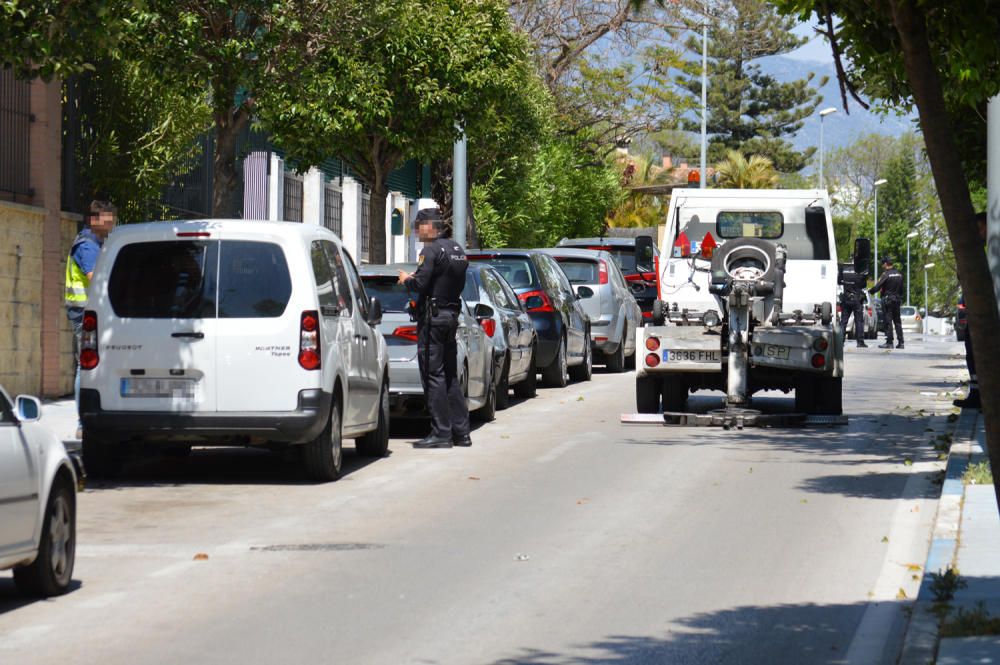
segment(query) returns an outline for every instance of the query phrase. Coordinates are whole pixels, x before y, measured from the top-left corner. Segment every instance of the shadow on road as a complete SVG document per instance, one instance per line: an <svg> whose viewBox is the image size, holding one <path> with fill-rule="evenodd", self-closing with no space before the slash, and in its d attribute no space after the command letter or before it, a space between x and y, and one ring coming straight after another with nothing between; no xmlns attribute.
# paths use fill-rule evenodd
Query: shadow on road
<svg viewBox="0 0 1000 665"><path fill-rule="evenodd" d="M753 664L838 665L844 663L847 649L867 604L860 602L852 604L792 604L773 606L747 606L696 615L674 622L663 637L627 635L612 635L591 643L576 645L565 653L525 648L507 658L495 661L492 665L611 665L663 663L691 663L719 665ZM889 644L895 651L903 622L903 603L893 602L897 618ZM882 654L870 654L873 662L896 662L895 653L883 661Z"/></svg>
<svg viewBox="0 0 1000 665"><path fill-rule="evenodd" d="M38 603L52 603L56 602L56 598L49 599L25 596L20 594L15 585L12 574L4 573L0 580L0 615L25 607ZM71 594L83 587L83 583L78 580L72 580L67 594Z"/></svg>

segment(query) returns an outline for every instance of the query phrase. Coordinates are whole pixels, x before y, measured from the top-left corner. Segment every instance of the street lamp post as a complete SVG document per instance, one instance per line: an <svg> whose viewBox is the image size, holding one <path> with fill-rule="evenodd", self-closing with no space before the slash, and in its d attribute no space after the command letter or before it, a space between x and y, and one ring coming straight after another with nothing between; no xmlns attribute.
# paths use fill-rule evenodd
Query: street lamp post
<svg viewBox="0 0 1000 665"><path fill-rule="evenodd" d="M936 264L932 262L924 265L925 298L923 333L928 335L929 300L928 297L928 269L933 268Z"/></svg>
<svg viewBox="0 0 1000 665"><path fill-rule="evenodd" d="M700 157L700 175L699 188L706 188L707 184L707 90L707 48L709 11L708 0L705 0L702 41L702 71L701 94L701 134Z"/></svg>
<svg viewBox="0 0 1000 665"><path fill-rule="evenodd" d="M914 231L906 236L907 244L906 273L906 305L910 306L910 240L913 238L918 236L918 233Z"/></svg>
<svg viewBox="0 0 1000 665"><path fill-rule="evenodd" d="M823 168L824 154L824 146L823 121L826 116L836 112L838 110L834 107L829 107L819 112L820 120L820 139L819 154L818 188L824 188Z"/></svg>
<svg viewBox="0 0 1000 665"><path fill-rule="evenodd" d="M878 278L879 258L878 249L879 245L878 238L878 188L887 183L887 179L879 179L874 182L874 204L875 208L874 221L874 278L877 283Z"/></svg>

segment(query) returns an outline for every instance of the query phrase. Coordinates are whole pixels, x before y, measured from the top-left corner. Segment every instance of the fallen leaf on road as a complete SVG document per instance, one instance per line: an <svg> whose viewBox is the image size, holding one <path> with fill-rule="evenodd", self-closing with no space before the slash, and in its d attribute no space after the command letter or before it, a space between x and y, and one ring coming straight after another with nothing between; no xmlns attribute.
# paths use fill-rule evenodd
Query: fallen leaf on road
<svg viewBox="0 0 1000 665"><path fill-rule="evenodd" d="M904 589L900 588L897 593L896 595L896 599L899 600L904 600L908 598L908 597Z"/></svg>
<svg viewBox="0 0 1000 665"><path fill-rule="evenodd" d="M577 401L584 401L585 398L582 395L577 398Z"/></svg>
<svg viewBox="0 0 1000 665"><path fill-rule="evenodd" d="M477 476L468 476L468 479L471 480L480 480L481 478Z"/></svg>
<svg viewBox="0 0 1000 665"><path fill-rule="evenodd" d="M912 574L914 575L911 575L911 579L915 581L919 581L920 579L920 575L916 574Z"/></svg>
<svg viewBox="0 0 1000 665"><path fill-rule="evenodd" d="M589 503L589 498L583 498L576 501L577 505L582 505L588 503Z"/></svg>
<svg viewBox="0 0 1000 665"><path fill-rule="evenodd" d="M889 541L889 540L888 536L883 536L883 537L881 540L882 543L888 543Z"/></svg>
<svg viewBox="0 0 1000 665"><path fill-rule="evenodd" d="M514 560L517 561L528 561L530 558L530 556L526 554L520 554L520 553L515 555Z"/></svg>
<svg viewBox="0 0 1000 665"><path fill-rule="evenodd" d="M912 466L913 464L913 460L909 458L905 458L903 463L907 466Z"/></svg>
<svg viewBox="0 0 1000 665"><path fill-rule="evenodd" d="M510 436L508 435L501 435L500 439L510 439Z"/></svg>
<svg viewBox="0 0 1000 665"><path fill-rule="evenodd" d="M918 506L916 506L912 508L910 512L920 512L920 507Z"/></svg>
<svg viewBox="0 0 1000 665"><path fill-rule="evenodd" d="M198 553L194 555L193 560L196 561L204 561L209 559L209 558L208 554L204 553Z"/></svg>
<svg viewBox="0 0 1000 665"><path fill-rule="evenodd" d="M807 504L808 502L808 500L806 499L801 499L800 502L802 504Z"/></svg>
<svg viewBox="0 0 1000 665"><path fill-rule="evenodd" d="M753 473L753 469L754 468L750 467L748 473Z"/></svg>

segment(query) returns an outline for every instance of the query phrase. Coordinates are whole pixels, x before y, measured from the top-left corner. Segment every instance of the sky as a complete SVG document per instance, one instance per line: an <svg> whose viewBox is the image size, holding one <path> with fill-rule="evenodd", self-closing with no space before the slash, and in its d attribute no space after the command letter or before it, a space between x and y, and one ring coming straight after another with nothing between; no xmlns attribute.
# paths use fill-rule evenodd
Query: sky
<svg viewBox="0 0 1000 665"><path fill-rule="evenodd" d="M801 37L810 37L810 41L798 49L786 55L787 57L803 61L815 61L827 63L832 63L833 59L830 47L825 38L815 34L812 23L800 23L792 32Z"/></svg>

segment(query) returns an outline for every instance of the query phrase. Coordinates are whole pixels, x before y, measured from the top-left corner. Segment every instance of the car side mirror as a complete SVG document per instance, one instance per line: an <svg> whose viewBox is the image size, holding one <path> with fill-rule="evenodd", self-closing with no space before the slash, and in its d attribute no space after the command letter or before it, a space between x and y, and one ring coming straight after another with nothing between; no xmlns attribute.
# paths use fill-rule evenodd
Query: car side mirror
<svg viewBox="0 0 1000 665"><path fill-rule="evenodd" d="M527 298L524 304L526 310L530 311L544 307L544 300L539 296L535 295Z"/></svg>
<svg viewBox="0 0 1000 665"><path fill-rule="evenodd" d="M655 255L654 242L652 237L648 235L641 235L636 237L635 246L635 251L636 269L640 272L650 272L654 271L654 259Z"/></svg>
<svg viewBox="0 0 1000 665"><path fill-rule="evenodd" d="M869 272L869 268L871 263L871 241L867 238L856 238L854 248L854 272L858 275L865 275Z"/></svg>
<svg viewBox="0 0 1000 665"><path fill-rule="evenodd" d="M492 319L495 314L495 310L490 306L484 303L480 303L475 306L473 313L474 317L478 320L487 319Z"/></svg>
<svg viewBox="0 0 1000 665"><path fill-rule="evenodd" d="M373 326L379 325L382 321L382 315L383 317L382 308L380 302L377 297L371 297L368 316L368 323Z"/></svg>
<svg viewBox="0 0 1000 665"><path fill-rule="evenodd" d="M577 295L578 299L587 299L592 297L595 295L593 290L589 286L582 285L577 288Z"/></svg>
<svg viewBox="0 0 1000 665"><path fill-rule="evenodd" d="M31 422L39 420L41 416L41 403L37 398L26 395L19 395L16 399L16 411L18 419L22 422Z"/></svg>

